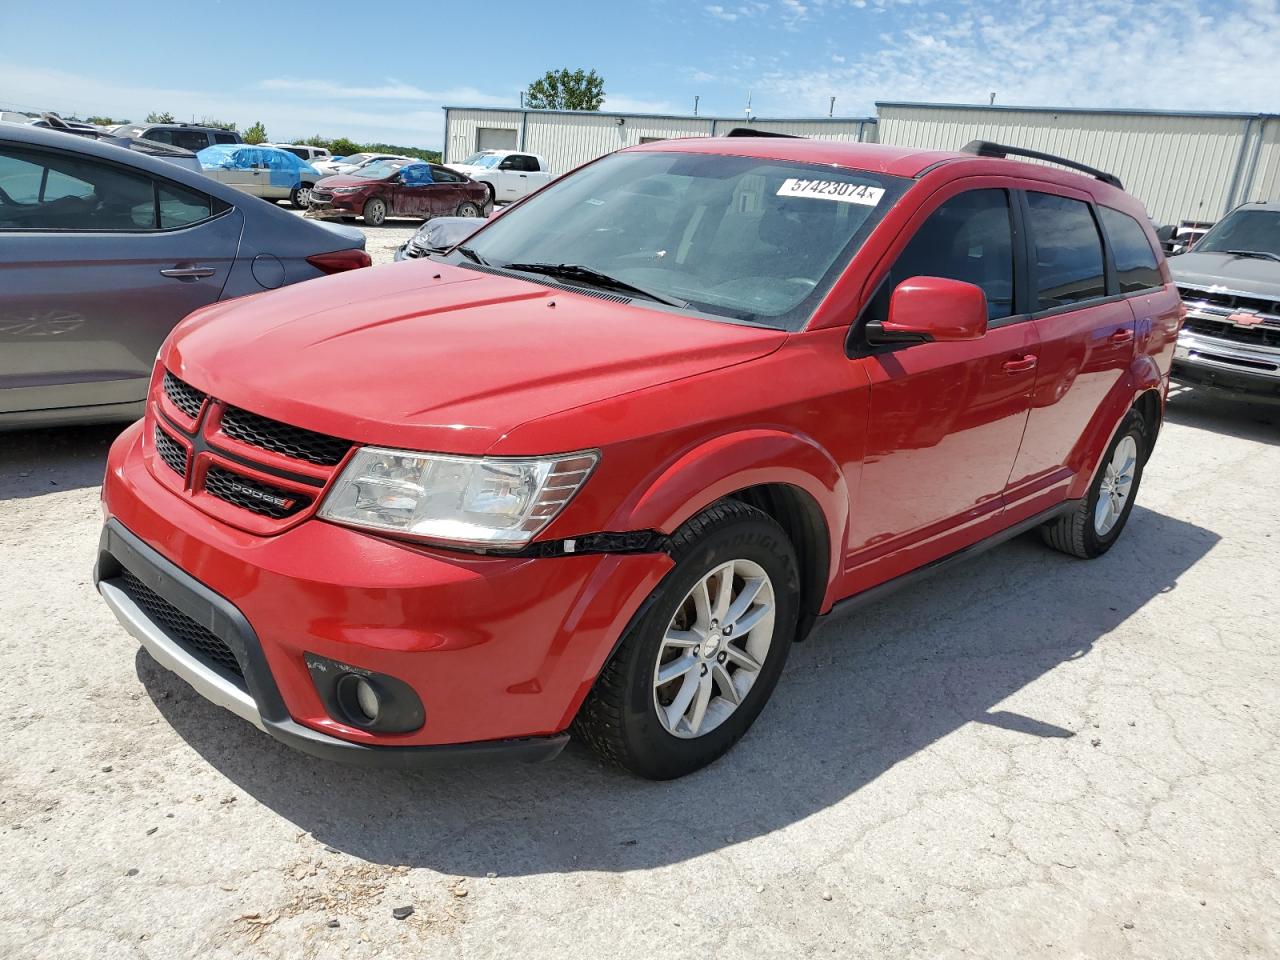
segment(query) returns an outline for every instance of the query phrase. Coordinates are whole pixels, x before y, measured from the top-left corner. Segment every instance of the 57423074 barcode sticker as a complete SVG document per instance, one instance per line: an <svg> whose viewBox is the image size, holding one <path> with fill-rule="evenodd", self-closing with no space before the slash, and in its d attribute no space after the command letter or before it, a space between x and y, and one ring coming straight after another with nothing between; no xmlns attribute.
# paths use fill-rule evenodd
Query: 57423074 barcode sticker
<svg viewBox="0 0 1280 960"><path fill-rule="evenodd" d="M884 193L885 188L841 181L795 178L787 178L777 190L776 196L803 197L870 206L877 206Z"/></svg>

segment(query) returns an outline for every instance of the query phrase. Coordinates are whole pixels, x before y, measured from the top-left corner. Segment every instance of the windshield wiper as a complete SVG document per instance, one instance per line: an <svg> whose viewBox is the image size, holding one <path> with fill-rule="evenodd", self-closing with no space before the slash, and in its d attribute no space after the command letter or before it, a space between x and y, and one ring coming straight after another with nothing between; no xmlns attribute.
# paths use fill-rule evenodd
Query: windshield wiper
<svg viewBox="0 0 1280 960"><path fill-rule="evenodd" d="M1280 262L1280 255L1266 251L1238 250L1228 250L1227 253L1235 256L1265 259Z"/></svg>
<svg viewBox="0 0 1280 960"><path fill-rule="evenodd" d="M488 262L471 248L465 245L460 245L454 248L454 249L472 261L480 265L489 266Z"/></svg>
<svg viewBox="0 0 1280 960"><path fill-rule="evenodd" d="M630 293L643 298L680 308L688 307L688 302L663 296L644 289L581 264L521 263L506 263L502 269L540 274L582 283L604 289Z"/></svg>

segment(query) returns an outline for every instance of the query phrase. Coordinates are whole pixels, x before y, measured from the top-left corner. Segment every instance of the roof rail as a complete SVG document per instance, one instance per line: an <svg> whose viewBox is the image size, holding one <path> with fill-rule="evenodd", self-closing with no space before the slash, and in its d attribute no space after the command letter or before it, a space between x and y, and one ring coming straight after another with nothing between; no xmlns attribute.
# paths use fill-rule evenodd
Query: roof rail
<svg viewBox="0 0 1280 960"><path fill-rule="evenodd" d="M1086 174L1119 189L1124 189L1120 179L1114 175L1075 161L1054 155L1024 148L1005 145L979 140L974 140L962 147L962 152L973 154L977 156L1002 158L1014 156L1036 159L1064 166Z"/></svg>
<svg viewBox="0 0 1280 960"><path fill-rule="evenodd" d="M804 139L804 137L796 135L777 132L758 130L745 127L735 127L728 132L726 136L731 137L768 137L781 138Z"/></svg>

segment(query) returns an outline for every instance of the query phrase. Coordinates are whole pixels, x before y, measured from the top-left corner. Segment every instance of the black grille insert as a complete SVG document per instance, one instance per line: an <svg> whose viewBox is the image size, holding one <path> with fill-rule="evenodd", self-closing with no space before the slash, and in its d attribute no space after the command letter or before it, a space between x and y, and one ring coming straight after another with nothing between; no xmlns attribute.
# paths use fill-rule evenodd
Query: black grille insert
<svg viewBox="0 0 1280 960"><path fill-rule="evenodd" d="M127 570L122 570L121 588L139 608L171 638L201 660L243 681L243 671L234 653L225 642L158 595Z"/></svg>
<svg viewBox="0 0 1280 960"><path fill-rule="evenodd" d="M172 403L192 420L198 419L202 407L207 395L166 372L163 381L163 388L166 395Z"/></svg>
<svg viewBox="0 0 1280 960"><path fill-rule="evenodd" d="M205 479L204 488L211 495L239 507L273 519L283 519L293 515L309 506L312 501L308 497L243 476L215 465L208 469Z"/></svg>
<svg viewBox="0 0 1280 960"><path fill-rule="evenodd" d="M154 438L157 452L164 463L180 476L185 477L188 465L188 454L185 448L166 433L161 428L155 427Z"/></svg>
<svg viewBox="0 0 1280 960"><path fill-rule="evenodd" d="M269 450L291 458L326 466L339 464L352 445L348 441L279 422L239 408L228 406L224 412L221 428L225 434L247 444Z"/></svg>
<svg viewBox="0 0 1280 960"><path fill-rule="evenodd" d="M1255 326L1243 327L1227 321L1218 322L1197 316L1188 316L1184 322L1183 328L1191 332L1241 343L1280 349L1280 328L1260 324Z"/></svg>

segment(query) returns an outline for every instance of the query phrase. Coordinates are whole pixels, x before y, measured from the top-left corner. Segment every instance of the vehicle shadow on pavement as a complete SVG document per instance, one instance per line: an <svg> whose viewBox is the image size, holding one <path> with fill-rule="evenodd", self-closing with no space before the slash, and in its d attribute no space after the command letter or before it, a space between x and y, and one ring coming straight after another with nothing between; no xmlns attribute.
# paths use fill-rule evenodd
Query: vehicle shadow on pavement
<svg viewBox="0 0 1280 960"><path fill-rule="evenodd" d="M1267 403L1208 394L1193 387L1177 385L1170 390L1165 417L1168 422L1247 440L1275 445L1280 444L1280 403Z"/></svg>
<svg viewBox="0 0 1280 960"><path fill-rule="evenodd" d="M1058 667L1088 657L1116 627L1178 582L1221 538L1211 531L1137 506L1124 537L1106 557L1088 563L1051 552L1027 535L929 580L824 624L794 652L772 701L744 740L718 763L685 779L667 783L645 782L605 767L576 743L553 763L397 773L342 767L297 754L204 700L140 651L136 672L162 715L194 750L230 780L323 844L373 863L429 868L456 876L521 875L584 870L628 871L672 864L787 827L848 798L904 760L971 722L998 727L1007 732L983 740L994 753L1024 738L1049 750L1070 749L1076 732L1051 721L1085 715L1087 703L1057 703L1054 718L1036 718L998 707L1002 701Z"/></svg>
<svg viewBox="0 0 1280 960"><path fill-rule="evenodd" d="M0 433L0 501L45 495L57 490L74 490L101 484L110 444L129 425L123 422L97 425L56 427Z"/></svg>

